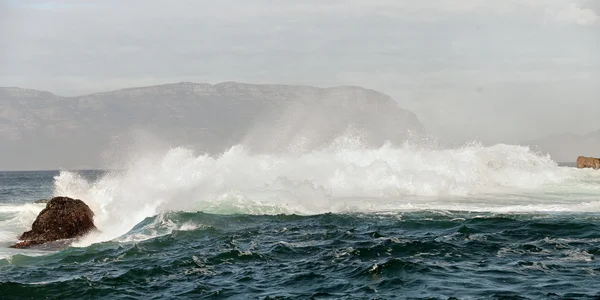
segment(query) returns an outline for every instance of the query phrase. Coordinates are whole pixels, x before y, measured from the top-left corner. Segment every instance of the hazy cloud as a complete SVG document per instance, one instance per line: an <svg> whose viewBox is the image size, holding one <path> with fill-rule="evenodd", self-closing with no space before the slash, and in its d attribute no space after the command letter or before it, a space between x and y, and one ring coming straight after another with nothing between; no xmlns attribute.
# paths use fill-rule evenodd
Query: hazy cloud
<svg viewBox="0 0 600 300"><path fill-rule="evenodd" d="M598 14L594 9L593 4L590 8L582 7L581 4L575 3L571 3L569 6L559 11L556 15L556 20L560 22L570 23L584 26L588 26L595 25L600 18Z"/></svg>
<svg viewBox="0 0 600 300"><path fill-rule="evenodd" d="M286 0L159 1L155 0L104 1L32 0L14 1L0 0L0 86L17 86L42 89L65 95L73 95L132 86L188 81L215 83L230 80L258 83L308 84L321 86L352 84L373 88L392 95L405 107L416 112L428 128L438 134L456 139L479 138L493 140L525 139L558 131L590 131L599 128L600 94L600 0L514 0L498 1L476 0Z"/></svg>

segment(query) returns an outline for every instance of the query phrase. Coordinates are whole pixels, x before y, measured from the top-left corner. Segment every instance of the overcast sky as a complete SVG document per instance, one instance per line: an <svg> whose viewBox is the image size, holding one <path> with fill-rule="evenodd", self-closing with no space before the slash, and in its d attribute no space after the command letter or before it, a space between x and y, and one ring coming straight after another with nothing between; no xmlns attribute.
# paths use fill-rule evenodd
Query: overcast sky
<svg viewBox="0 0 600 300"><path fill-rule="evenodd" d="M126 87L185 81L216 83L223 81L300 84L323 86L346 84L373 88L393 96L402 106L415 112L431 132L451 139L479 139L493 141L512 141L533 138L556 132L582 132L600 129L600 0L255 0L189 0L169 1L147 0L58 0L54 1L0 0L0 85L40 89L67 96L110 90Z"/></svg>

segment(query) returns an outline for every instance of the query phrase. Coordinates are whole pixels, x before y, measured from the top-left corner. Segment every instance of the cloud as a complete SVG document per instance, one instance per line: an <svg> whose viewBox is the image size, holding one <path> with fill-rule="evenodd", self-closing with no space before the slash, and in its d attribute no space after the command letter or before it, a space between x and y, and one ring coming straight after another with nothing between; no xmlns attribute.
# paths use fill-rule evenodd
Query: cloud
<svg viewBox="0 0 600 300"><path fill-rule="evenodd" d="M600 121L593 113L600 90L600 28L598 18L600 1L560 0L288 0L222 0L218 1L196 0L161 1L157 0L53 0L0 0L0 85L43 89L64 95L74 95L140 85L185 81L217 83L230 80L261 83L309 84L322 86L352 84L373 88L392 95L404 106L414 111L440 134L450 136L483 136L497 139L540 135L558 128L577 131L600 128ZM526 107L540 116L540 122L530 122L518 106ZM564 110L572 111L580 118L564 119ZM511 119L511 125L499 125L501 119Z"/></svg>
<svg viewBox="0 0 600 300"><path fill-rule="evenodd" d="M569 24L575 24L583 26L591 26L597 24L600 19L598 13L591 8L585 8L576 3L572 3L556 14L556 20L559 22L563 22Z"/></svg>

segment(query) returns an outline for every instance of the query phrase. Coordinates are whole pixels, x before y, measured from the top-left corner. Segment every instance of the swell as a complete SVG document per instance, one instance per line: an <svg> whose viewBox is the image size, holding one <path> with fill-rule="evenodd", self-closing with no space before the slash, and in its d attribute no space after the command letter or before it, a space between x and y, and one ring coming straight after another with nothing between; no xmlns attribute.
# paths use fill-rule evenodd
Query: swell
<svg viewBox="0 0 600 300"><path fill-rule="evenodd" d="M82 199L96 212L96 224L104 234L84 240L81 245L113 239L125 233L146 218L168 211L201 211L223 214L239 213L248 214L317 214L327 212L367 212L425 210L520 211L597 211L600 206L598 202L600 175L591 171L560 167L548 157L532 152L526 147L506 145L484 146L474 144L454 149L433 149L408 143L398 146L388 144L376 149L366 148L350 137L341 137L328 148L297 154L251 154L238 145L218 156L196 155L186 148L174 148L164 153L136 153L119 171L109 172L95 180L88 180L76 173L63 171L55 179L55 195L66 195Z"/></svg>
<svg viewBox="0 0 600 300"><path fill-rule="evenodd" d="M600 172L558 166L549 157L537 154L525 147L505 145L486 147L474 144L454 149L435 149L407 143L400 146L386 145L377 149L366 148L352 139L341 138L329 148L298 154L251 154L238 145L219 156L197 155L185 148L174 148L164 153L152 152L138 152L117 171L86 173L62 171L54 178L54 196L66 195L84 200L95 213L95 223L102 233L85 237L75 246L85 246L122 237L142 221L170 211L205 212L219 214L240 214L263 215L291 214L312 215L328 212L339 213L371 213L432 210L443 211L473 211L502 213L517 212L525 213L540 212L600 212ZM0 206L0 243L10 243L32 223L42 206L28 204ZM165 234L179 228L165 220L164 229L141 230L128 238L139 240Z"/></svg>
<svg viewBox="0 0 600 300"><path fill-rule="evenodd" d="M481 297L568 298L577 295L582 298L599 296L595 287L600 271L600 263L595 258L600 252L600 215L592 213L582 219L578 214L517 214L421 212L380 215L348 214L326 214L310 216L286 215L261 216L247 215L223 215L179 212L165 214L147 219L125 235L135 235L144 230L161 230L169 223L181 229L186 224L195 224L185 230L178 229L149 239L105 242L82 248L73 248L43 257L15 256L11 262L0 260L0 290L6 296L14 296L28 289L33 293L69 298L85 297L108 298L125 293L133 297L154 297L157 291L186 298L205 297L243 298L251 295L257 298L275 297L290 298L338 298L353 295L359 298L392 297L400 293L408 297L446 299L452 297Z"/></svg>

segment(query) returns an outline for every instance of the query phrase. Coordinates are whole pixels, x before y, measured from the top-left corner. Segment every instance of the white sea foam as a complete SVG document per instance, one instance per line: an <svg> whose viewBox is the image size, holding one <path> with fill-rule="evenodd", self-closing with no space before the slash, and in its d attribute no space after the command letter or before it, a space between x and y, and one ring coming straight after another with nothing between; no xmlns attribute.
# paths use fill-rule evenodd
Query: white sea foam
<svg viewBox="0 0 600 300"><path fill-rule="evenodd" d="M147 217L171 210L263 214L289 213L310 214L329 212L368 212L423 209L511 212L556 211L600 211L600 172L558 166L550 157L537 154L524 147L499 144L488 148L475 143L460 148L443 150L418 147L407 143L400 146L385 145L377 149L366 149L353 139L341 138L326 149L298 154L251 154L241 146L234 147L219 156L197 155L187 148L173 148L160 155L139 153L119 171L109 173L95 182L89 182L76 173L63 171L55 179L55 195L67 195L85 200L96 214L95 221L102 234L86 238L81 244L117 238Z"/></svg>
<svg viewBox="0 0 600 300"><path fill-rule="evenodd" d="M0 244L6 244L15 242L19 233L28 230L35 219L44 206L43 204L26 204L16 205L2 204L0 207Z"/></svg>
<svg viewBox="0 0 600 300"><path fill-rule="evenodd" d="M174 148L161 153L155 149L150 152L138 151L117 171L109 173L95 181L88 181L77 173L64 171L55 178L55 196L63 195L83 199L95 213L95 223L102 233L88 236L74 245L85 246L98 241L114 240L123 242L144 240L176 230L192 230L203 225L190 223L176 224L163 216L168 211L203 211L213 213L277 214L282 213L314 214L328 212L387 212L416 210L514 212L600 212L600 172L558 166L549 157L536 154L525 147L506 145L487 147L475 144L453 149L435 149L407 144L399 146L386 145L377 149L367 149L354 139L343 136L326 149L311 152L278 154L251 154L241 146L234 147L219 156L197 155L187 148ZM7 246L16 241L17 235L28 229L44 204L27 204L23 205L0 205L0 243ZM143 229L124 235L145 218L158 215L154 221Z"/></svg>
<svg viewBox="0 0 600 300"><path fill-rule="evenodd" d="M21 253L21 249L10 249L9 246L17 242L17 238L21 233L30 229L31 225L44 206L43 204L24 204L19 205L13 204L0 204L0 260L5 259L10 262L13 255ZM28 255L32 256L41 255L40 251L29 251Z"/></svg>

